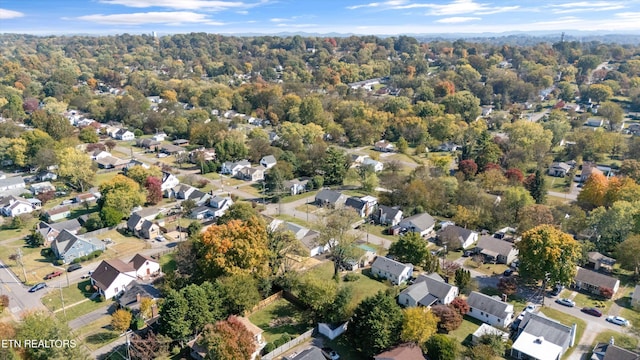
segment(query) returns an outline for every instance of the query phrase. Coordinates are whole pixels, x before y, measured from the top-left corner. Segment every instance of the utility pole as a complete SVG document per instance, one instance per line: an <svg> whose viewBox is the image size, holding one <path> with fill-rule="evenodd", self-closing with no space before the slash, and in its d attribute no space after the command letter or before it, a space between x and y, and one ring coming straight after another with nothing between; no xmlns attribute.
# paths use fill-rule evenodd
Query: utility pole
<svg viewBox="0 0 640 360"><path fill-rule="evenodd" d="M18 259L23 271L24 278L24 282L27 283L27 276L23 261L21 249L19 247L17 251L18 253Z"/></svg>
<svg viewBox="0 0 640 360"><path fill-rule="evenodd" d="M61 284L59 284L60 293L62 306L63 312L63 313L66 319L66 309L64 303L62 288Z"/></svg>

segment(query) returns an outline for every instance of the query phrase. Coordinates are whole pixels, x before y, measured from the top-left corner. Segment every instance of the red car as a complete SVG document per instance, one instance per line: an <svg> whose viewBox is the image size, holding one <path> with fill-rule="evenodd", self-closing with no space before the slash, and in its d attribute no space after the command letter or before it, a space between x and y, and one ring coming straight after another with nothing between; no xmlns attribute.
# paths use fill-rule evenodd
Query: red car
<svg viewBox="0 0 640 360"><path fill-rule="evenodd" d="M55 271L45 276L45 280L48 280L62 275L62 271Z"/></svg>
<svg viewBox="0 0 640 360"><path fill-rule="evenodd" d="M593 308L583 308L581 311L587 314L592 315L597 317L601 317L602 316L602 312L597 309Z"/></svg>

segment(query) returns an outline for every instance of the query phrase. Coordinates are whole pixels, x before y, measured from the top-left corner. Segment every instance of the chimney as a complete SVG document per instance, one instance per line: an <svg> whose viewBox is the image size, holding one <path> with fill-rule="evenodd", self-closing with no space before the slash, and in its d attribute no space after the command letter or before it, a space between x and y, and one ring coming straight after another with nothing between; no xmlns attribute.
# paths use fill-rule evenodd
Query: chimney
<svg viewBox="0 0 640 360"><path fill-rule="evenodd" d="M136 296L136 301L138 304L141 300L141 298L140 293L137 293Z"/></svg>
<svg viewBox="0 0 640 360"><path fill-rule="evenodd" d="M575 343L576 332L577 330L577 325L574 323L571 328L571 337L569 345L569 347L573 347Z"/></svg>
<svg viewBox="0 0 640 360"><path fill-rule="evenodd" d="M613 336L611 336L609 343L611 345L615 345L615 341Z"/></svg>
<svg viewBox="0 0 640 360"><path fill-rule="evenodd" d="M503 302L507 302L508 296L506 294L502 294L502 300Z"/></svg>

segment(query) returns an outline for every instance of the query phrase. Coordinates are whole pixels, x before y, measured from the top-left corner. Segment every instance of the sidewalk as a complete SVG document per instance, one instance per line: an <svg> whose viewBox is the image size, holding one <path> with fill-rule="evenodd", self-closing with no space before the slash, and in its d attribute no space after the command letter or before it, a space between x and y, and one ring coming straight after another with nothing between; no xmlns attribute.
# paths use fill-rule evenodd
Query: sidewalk
<svg viewBox="0 0 640 360"><path fill-rule="evenodd" d="M68 322L69 327L73 330L75 330L79 328L87 325L98 319L103 316L107 315L111 315L114 310L114 304L106 303L104 307L93 311L89 313L72 320Z"/></svg>
<svg viewBox="0 0 640 360"><path fill-rule="evenodd" d="M85 302L90 300L91 299L87 298L85 299L84 299L75 303L67 305L63 308L58 309L52 312L54 313L54 314L59 312L70 308L74 306Z"/></svg>

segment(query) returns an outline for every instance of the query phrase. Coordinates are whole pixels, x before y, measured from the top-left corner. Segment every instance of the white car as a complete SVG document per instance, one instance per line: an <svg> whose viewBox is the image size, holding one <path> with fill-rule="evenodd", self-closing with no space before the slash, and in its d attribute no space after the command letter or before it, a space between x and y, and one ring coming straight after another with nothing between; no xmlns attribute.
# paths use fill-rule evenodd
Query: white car
<svg viewBox="0 0 640 360"><path fill-rule="evenodd" d="M575 306L575 302L569 299L563 298L559 298L561 299L557 299L555 302L561 305L569 307L573 307Z"/></svg>
<svg viewBox="0 0 640 360"><path fill-rule="evenodd" d="M630 324L628 320L622 317L616 316L608 316L606 319L607 321L617 325L624 326L629 326Z"/></svg>

